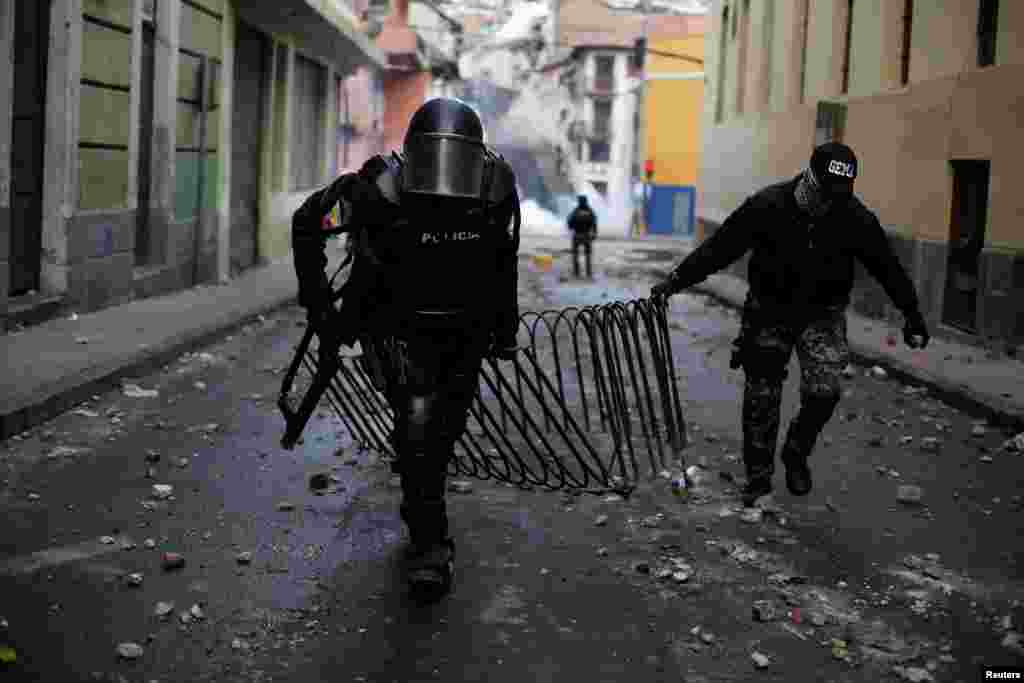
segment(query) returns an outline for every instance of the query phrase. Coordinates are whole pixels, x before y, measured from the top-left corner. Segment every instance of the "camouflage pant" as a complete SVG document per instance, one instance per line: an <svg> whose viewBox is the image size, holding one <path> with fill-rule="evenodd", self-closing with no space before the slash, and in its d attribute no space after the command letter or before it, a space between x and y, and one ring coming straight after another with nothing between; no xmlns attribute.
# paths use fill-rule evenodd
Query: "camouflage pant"
<svg viewBox="0 0 1024 683"><path fill-rule="evenodd" d="M782 392L790 357L795 347L801 368L801 404L799 412L790 424L781 456L784 461L808 458L819 435L832 415L841 395L840 378L849 356L845 309L832 309L815 316L804 326L758 319L755 311L745 310L742 333L743 363L746 376L743 405L744 460L748 478L772 475L779 429Z"/></svg>

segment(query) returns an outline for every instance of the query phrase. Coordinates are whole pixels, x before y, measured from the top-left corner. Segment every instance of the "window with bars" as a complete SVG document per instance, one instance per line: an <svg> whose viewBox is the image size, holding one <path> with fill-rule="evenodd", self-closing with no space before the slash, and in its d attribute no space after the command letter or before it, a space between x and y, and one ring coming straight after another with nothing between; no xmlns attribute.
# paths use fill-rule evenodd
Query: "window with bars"
<svg viewBox="0 0 1024 683"><path fill-rule="evenodd" d="M983 67L995 64L999 0L979 0L978 27L977 25L978 66Z"/></svg>

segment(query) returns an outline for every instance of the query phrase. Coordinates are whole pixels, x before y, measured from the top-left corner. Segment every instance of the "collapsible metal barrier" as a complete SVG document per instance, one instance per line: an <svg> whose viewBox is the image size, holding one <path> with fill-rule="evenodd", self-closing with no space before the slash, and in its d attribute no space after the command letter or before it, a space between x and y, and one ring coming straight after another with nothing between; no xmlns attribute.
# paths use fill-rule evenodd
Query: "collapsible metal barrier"
<svg viewBox="0 0 1024 683"><path fill-rule="evenodd" d="M585 307L524 313L520 319L520 341L526 341L511 361L485 360L481 370L478 394L472 405L465 433L457 442L449 470L452 475L497 480L523 487L600 492L630 488L646 473L651 476L678 462L687 440L663 301L648 299ZM320 391L353 438L363 447L394 456L390 436L395 417L373 377L374 368L362 354L327 357L333 367L320 372L320 354L311 346L315 331L309 328L285 378L279 403L289 425L285 446L293 445L318 399L313 388L320 377ZM307 397L304 410L296 407L296 395Z"/></svg>

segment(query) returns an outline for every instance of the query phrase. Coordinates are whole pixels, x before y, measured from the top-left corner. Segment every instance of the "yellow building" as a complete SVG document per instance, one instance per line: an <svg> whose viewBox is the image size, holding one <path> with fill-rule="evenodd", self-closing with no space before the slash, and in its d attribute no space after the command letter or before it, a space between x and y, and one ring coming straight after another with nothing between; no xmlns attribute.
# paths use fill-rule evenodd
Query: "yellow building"
<svg viewBox="0 0 1024 683"><path fill-rule="evenodd" d="M1019 161L1024 155L1021 116L1024 103L1024 3L983 0L918 1L906 0L715 0L707 43L708 68L699 221L703 235L713 232L728 213L761 186L794 176L807 164L813 145L833 138L852 146L860 160L857 194L880 217L894 247L915 282L925 316L938 331L966 339L991 338L1018 345L1024 337L1024 196L1018 189ZM859 269L853 307L866 315L887 316L893 312L881 288Z"/></svg>
<svg viewBox="0 0 1024 683"><path fill-rule="evenodd" d="M692 234L694 230L696 190L702 149L701 132L704 91L704 71L703 60L705 36L702 25L700 30L684 36L656 33L650 37L645 61L644 162L654 169L645 188L644 224L648 233Z"/></svg>

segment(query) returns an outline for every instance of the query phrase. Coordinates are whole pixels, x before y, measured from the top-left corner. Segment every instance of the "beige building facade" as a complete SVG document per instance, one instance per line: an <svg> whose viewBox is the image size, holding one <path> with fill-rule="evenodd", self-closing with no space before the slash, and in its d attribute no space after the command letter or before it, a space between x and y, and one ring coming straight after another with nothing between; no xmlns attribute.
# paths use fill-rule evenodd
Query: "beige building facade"
<svg viewBox="0 0 1024 683"><path fill-rule="evenodd" d="M6 321L28 322L68 311L86 312L135 299L221 281L289 254L290 215L302 200L325 182L338 167L338 140L344 126L339 95L348 76L360 68L383 69L383 54L356 28L357 18L345 2L292 0L270 3L254 0L0 0L0 119L0 316Z"/></svg>
<svg viewBox="0 0 1024 683"><path fill-rule="evenodd" d="M728 214L759 187L794 176L805 166L815 143L836 139L852 146L860 160L857 194L876 213L917 286L924 314L935 329L950 336L1014 346L1024 341L1024 194L1015 187L1024 150L1024 3L987 0L719 0L713 3L707 45L703 159L699 182L698 214L704 237L714 231ZM860 313L889 318L894 312L880 287L859 268L853 305ZM745 275L746 260L733 268Z"/></svg>

